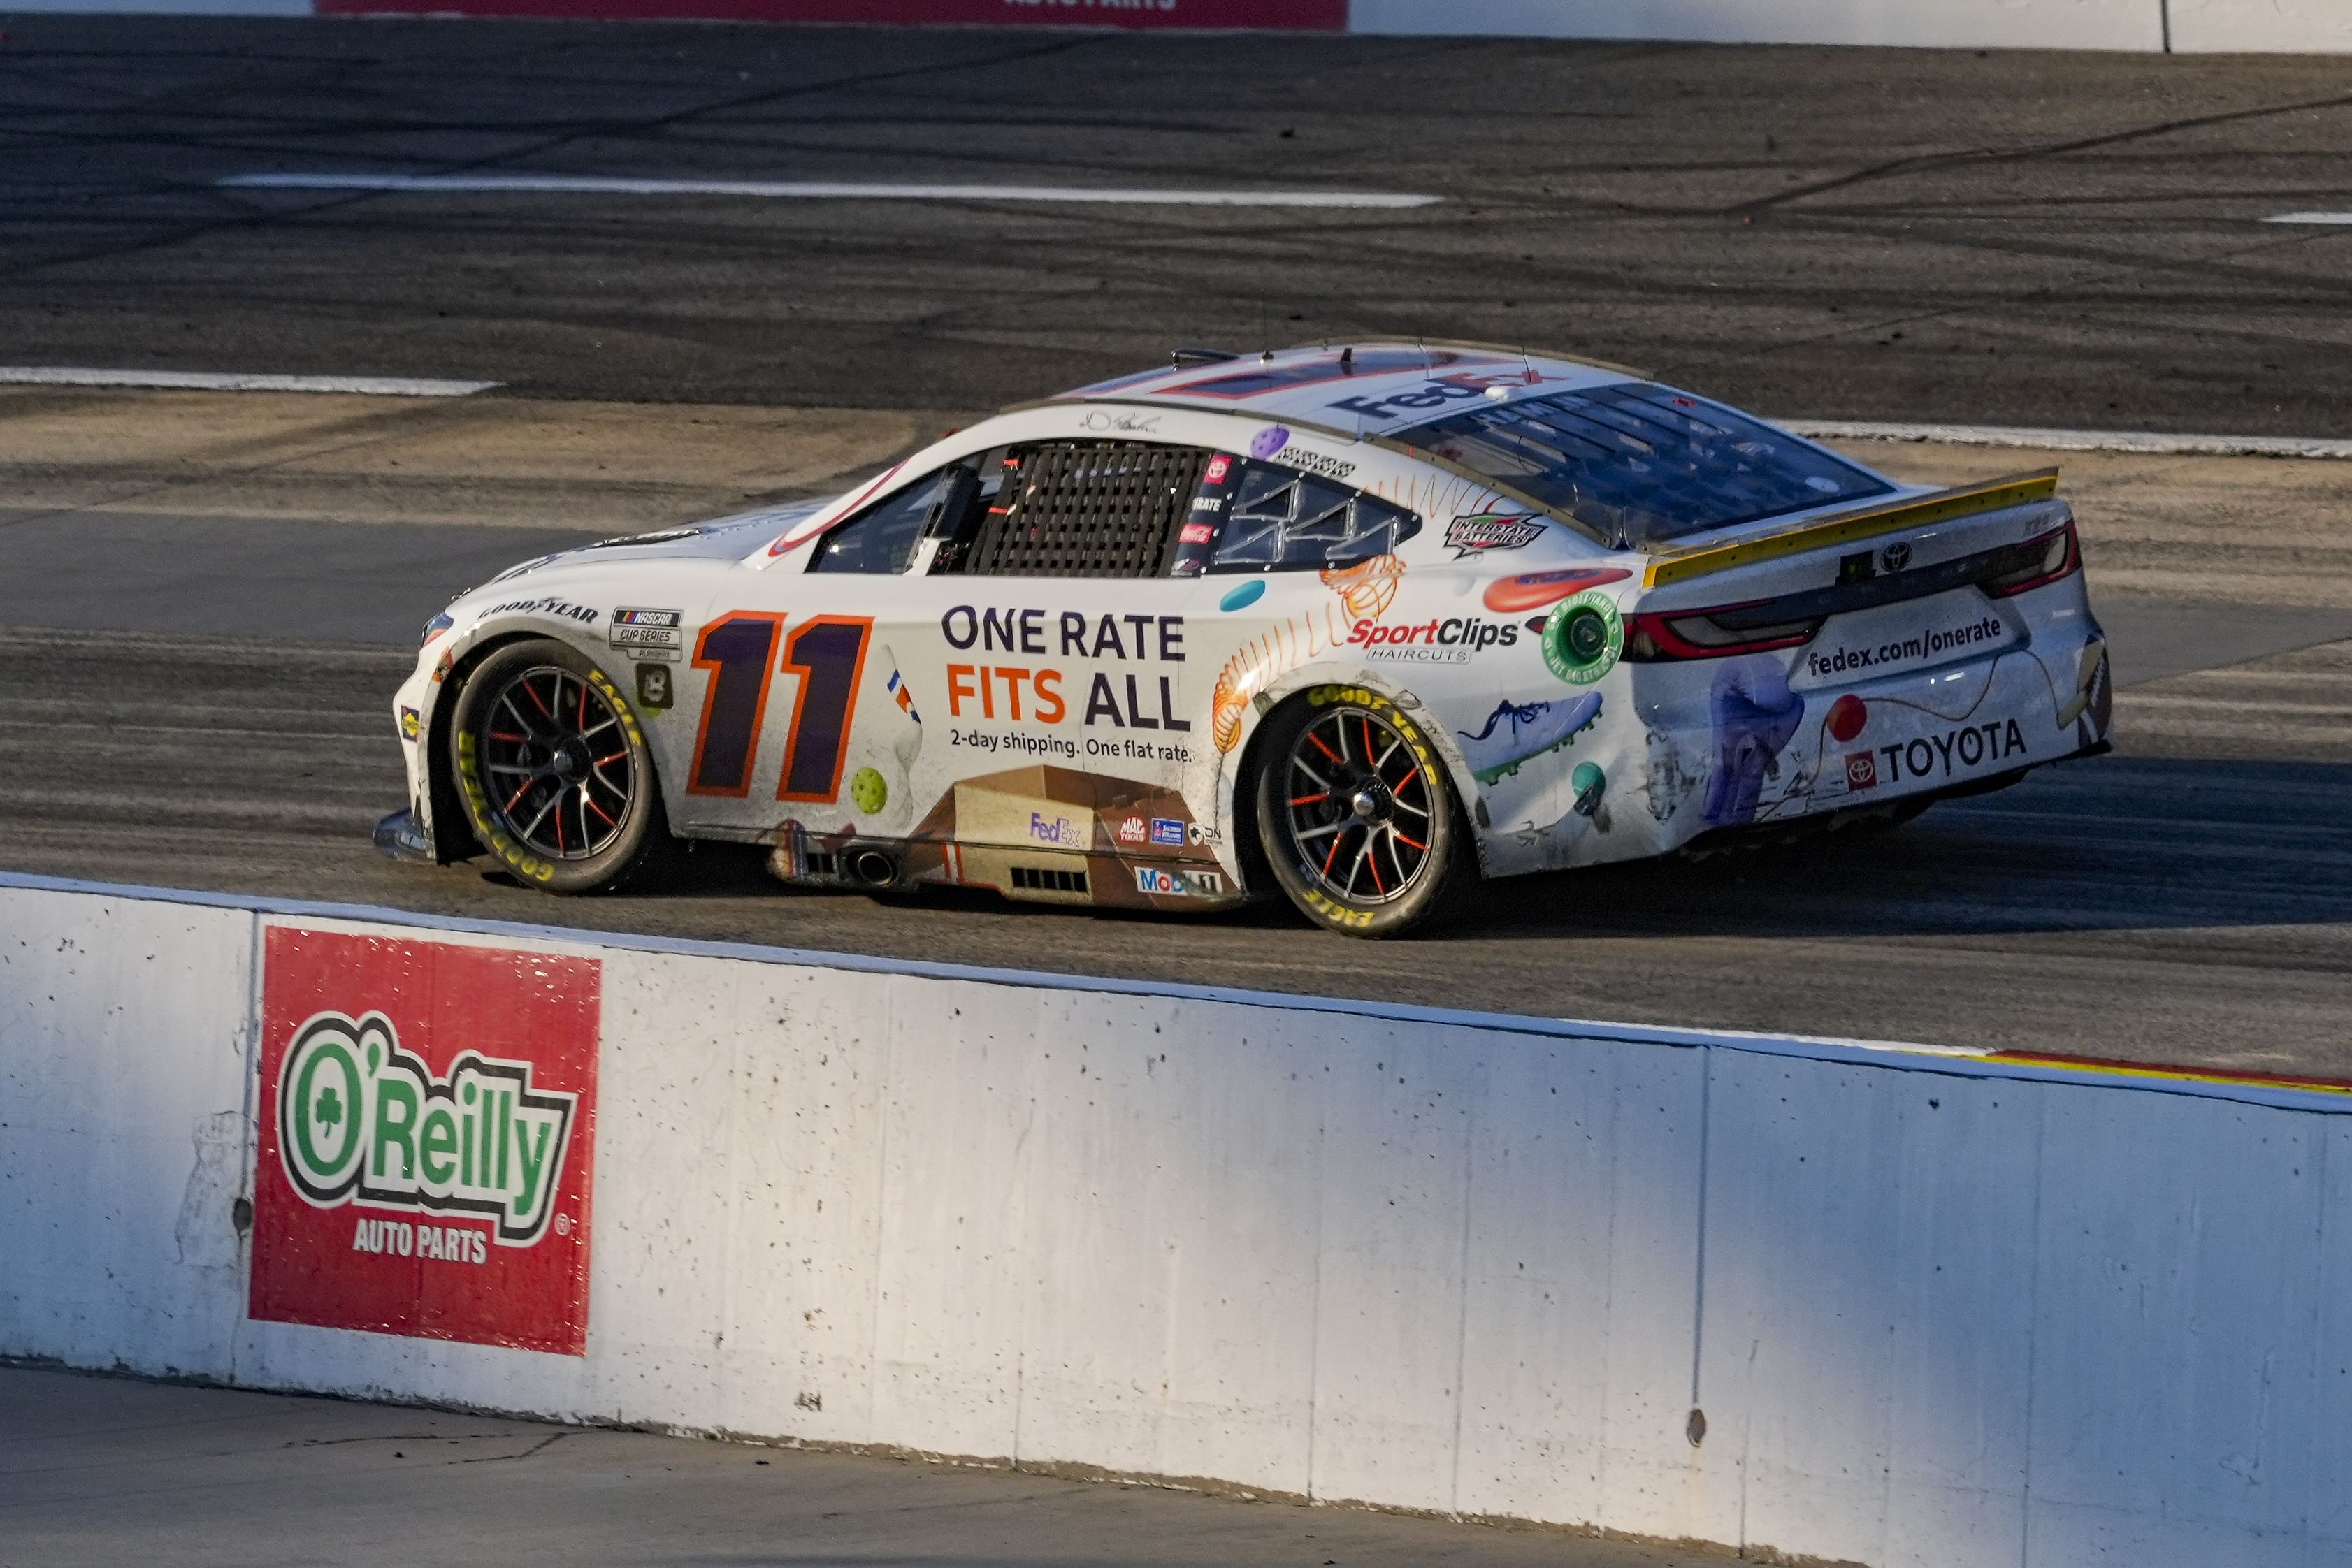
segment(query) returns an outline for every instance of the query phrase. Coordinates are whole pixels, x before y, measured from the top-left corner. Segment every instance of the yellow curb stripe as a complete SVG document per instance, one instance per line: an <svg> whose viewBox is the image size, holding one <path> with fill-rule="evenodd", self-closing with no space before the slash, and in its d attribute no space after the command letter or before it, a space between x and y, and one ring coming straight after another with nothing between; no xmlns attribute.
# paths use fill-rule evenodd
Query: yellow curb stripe
<svg viewBox="0 0 2352 1568"><path fill-rule="evenodd" d="M2058 470L2053 467L1797 524L1784 530L1728 543L1659 553L1648 563L1643 579L1644 588L1662 587L1746 565L1814 550L1915 527L2051 498L2054 494Z"/></svg>
<svg viewBox="0 0 2352 1568"><path fill-rule="evenodd" d="M2088 1059L2013 1052L1994 1052L1979 1060L1996 1063L2115 1076L2234 1086L2274 1089L2352 1096L2352 1082L2260 1074L2242 1074Z"/></svg>

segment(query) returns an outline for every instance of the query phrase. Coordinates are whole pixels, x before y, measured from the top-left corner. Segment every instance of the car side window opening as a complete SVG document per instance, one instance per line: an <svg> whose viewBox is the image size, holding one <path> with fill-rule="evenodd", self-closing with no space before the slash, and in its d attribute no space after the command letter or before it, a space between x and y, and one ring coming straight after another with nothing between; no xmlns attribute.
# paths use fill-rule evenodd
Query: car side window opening
<svg viewBox="0 0 2352 1568"><path fill-rule="evenodd" d="M1636 547L1830 504L1890 494L1891 487L1862 469L1738 413L1654 383L1627 382L1517 400L1491 408L1474 408L1398 433L1398 437L1471 471L1506 485L1581 524L1616 548Z"/></svg>
<svg viewBox="0 0 2352 1568"><path fill-rule="evenodd" d="M1055 441L1014 445L989 455L977 465L971 502L963 516L938 529L943 542L929 570L940 574L1045 577L1155 578L1167 575L1187 510L1211 455L1200 448L1108 441Z"/></svg>
<svg viewBox="0 0 2352 1568"><path fill-rule="evenodd" d="M971 459L942 469L898 491L828 531L820 541L806 570L811 571L893 574L906 571L922 538L940 531L942 514L966 500L972 485Z"/></svg>
<svg viewBox="0 0 2352 1568"><path fill-rule="evenodd" d="M1275 463L1219 454L1208 465L1174 569L1176 575L1339 569L1390 553L1418 531L1421 519L1406 510L1335 482Z"/></svg>

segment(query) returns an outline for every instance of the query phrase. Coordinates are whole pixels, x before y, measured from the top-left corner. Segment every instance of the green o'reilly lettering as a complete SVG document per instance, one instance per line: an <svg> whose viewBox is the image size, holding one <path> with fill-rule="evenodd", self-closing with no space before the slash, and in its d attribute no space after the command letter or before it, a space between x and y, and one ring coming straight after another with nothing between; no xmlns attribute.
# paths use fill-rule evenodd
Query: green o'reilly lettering
<svg viewBox="0 0 2352 1568"><path fill-rule="evenodd" d="M561 1169L577 1109L578 1095L533 1086L531 1063L464 1052L455 1060L446 1077L436 1077L422 1060L401 1048L392 1021L378 1012L354 1018L323 1011L302 1023L281 1065L278 1079L279 1151L286 1176L304 1200L320 1208L355 1203L371 1207L488 1218L500 1245L528 1247L544 1236L551 1218L553 1176Z"/></svg>

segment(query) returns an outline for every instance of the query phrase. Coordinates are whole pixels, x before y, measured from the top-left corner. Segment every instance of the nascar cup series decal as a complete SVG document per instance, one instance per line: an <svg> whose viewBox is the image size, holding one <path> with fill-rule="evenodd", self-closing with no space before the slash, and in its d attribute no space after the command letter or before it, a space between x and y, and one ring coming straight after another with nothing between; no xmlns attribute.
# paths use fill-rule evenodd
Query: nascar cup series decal
<svg viewBox="0 0 2352 1568"><path fill-rule="evenodd" d="M585 1352L590 1179L601 970L599 962L488 947L395 941L272 926L265 948L262 1089L249 1308L252 1318L576 1354Z"/></svg>

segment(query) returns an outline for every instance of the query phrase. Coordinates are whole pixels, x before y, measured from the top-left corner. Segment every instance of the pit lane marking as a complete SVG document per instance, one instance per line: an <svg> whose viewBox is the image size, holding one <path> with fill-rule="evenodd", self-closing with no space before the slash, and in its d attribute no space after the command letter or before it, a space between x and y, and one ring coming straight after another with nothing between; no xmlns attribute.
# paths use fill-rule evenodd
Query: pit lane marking
<svg viewBox="0 0 2352 1568"><path fill-rule="evenodd" d="M224 177L216 184L232 189L449 193L533 193L637 195L711 195L772 199L906 200L1328 208L1411 208L1433 204L1444 198L1428 194L1307 190L1196 190L965 183L961 184L685 179L542 174L473 174L422 175L358 172L252 172Z"/></svg>
<svg viewBox="0 0 2352 1568"><path fill-rule="evenodd" d="M2318 437L2289 437L2064 429L1947 423L1785 419L1774 422L1795 434L1812 440L1881 440L2069 451L2097 451L2172 455L2240 455L2325 459L2352 459L2352 440Z"/></svg>
<svg viewBox="0 0 2352 1568"><path fill-rule="evenodd" d="M187 371L77 367L0 367L0 385L43 385L240 392L278 392L419 397L462 397L500 386L499 382L388 377Z"/></svg>

